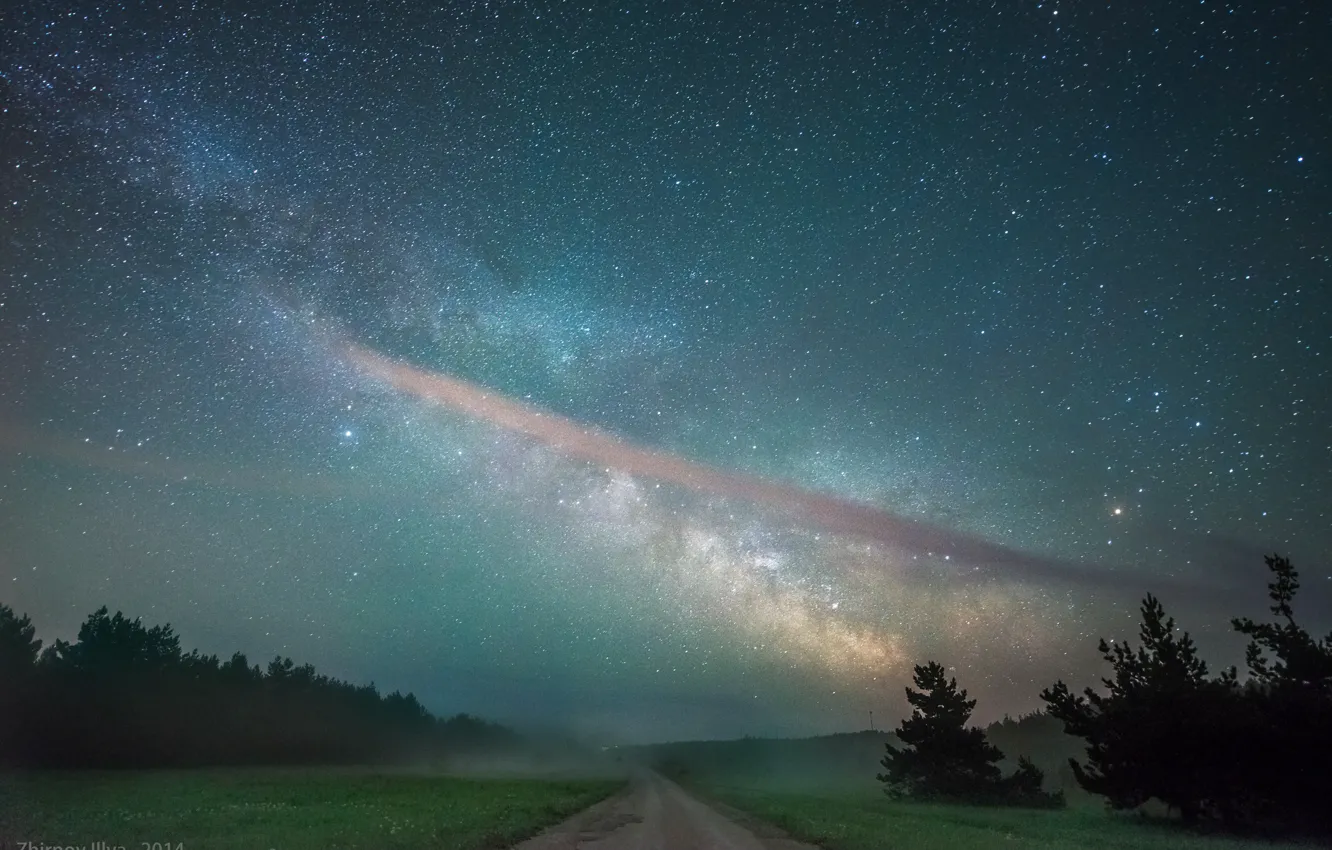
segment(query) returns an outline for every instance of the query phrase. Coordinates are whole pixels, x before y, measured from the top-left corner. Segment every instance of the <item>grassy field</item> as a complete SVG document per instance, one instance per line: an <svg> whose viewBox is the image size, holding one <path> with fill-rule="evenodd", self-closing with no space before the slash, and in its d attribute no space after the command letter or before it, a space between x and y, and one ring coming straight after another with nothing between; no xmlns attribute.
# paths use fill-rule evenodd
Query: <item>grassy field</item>
<svg viewBox="0 0 1332 850"><path fill-rule="evenodd" d="M505 847L611 794L621 783L614 781L560 781L462 778L414 774L343 770L223 770L104 773L62 772L0 776L0 849L8 850L25 841L50 845L92 845L98 841L139 850L145 842L174 850L204 850L208 848L451 848L464 849Z"/></svg>
<svg viewBox="0 0 1332 850"><path fill-rule="evenodd" d="M1092 850L1271 850L1307 846L1196 835L1168 823L1149 821L1130 815L1110 814L1097 804L1047 811L891 802L882 793L827 796L706 785L699 789L704 795L778 826L793 836L831 850L988 850L995 848L1074 848Z"/></svg>

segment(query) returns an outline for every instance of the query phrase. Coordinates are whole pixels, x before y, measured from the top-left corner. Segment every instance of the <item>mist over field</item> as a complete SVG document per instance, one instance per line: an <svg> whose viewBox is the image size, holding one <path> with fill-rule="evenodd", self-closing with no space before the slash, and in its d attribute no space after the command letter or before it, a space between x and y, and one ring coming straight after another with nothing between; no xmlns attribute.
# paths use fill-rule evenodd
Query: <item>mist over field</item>
<svg viewBox="0 0 1332 850"><path fill-rule="evenodd" d="M557 846L587 835L626 846L797 841L839 850L923 841L1079 846L1103 829L1123 846L1169 844L1169 826L1139 834L1099 805L1246 837L1323 835L1332 683L1331 287L1332 19L1315 4L864 3L340 3L233 0L168 6L17 0L0 29L0 784L25 806L0 817L0 841L126 839L177 823L191 850L212 846Z"/></svg>

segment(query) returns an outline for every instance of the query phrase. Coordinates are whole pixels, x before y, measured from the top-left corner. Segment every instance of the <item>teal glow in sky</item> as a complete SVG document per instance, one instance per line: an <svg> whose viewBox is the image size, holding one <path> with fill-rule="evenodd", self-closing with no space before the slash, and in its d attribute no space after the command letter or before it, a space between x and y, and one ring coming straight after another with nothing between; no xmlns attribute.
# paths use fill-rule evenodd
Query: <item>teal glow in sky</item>
<svg viewBox="0 0 1332 850"><path fill-rule="evenodd" d="M811 11L739 4L375 6L226 3L171 11L20 3L0 45L0 600L32 615L46 638L67 637L100 604L177 627L187 647L307 660L336 676L415 691L429 707L617 740L848 730L901 711L912 662L941 660L980 701L978 720L1034 709L1042 686L1096 674L1095 637L1131 634L1140 595L1154 590L1219 664L1241 657L1228 617L1262 612L1263 552L1280 549L1302 569L1313 630L1332 617L1328 510L1332 231L1326 15L1295 4L962 5L824 4ZM385 379L377 357L539 417L520 427ZM571 452L581 428L601 441ZM571 428L550 440L533 421Z"/></svg>

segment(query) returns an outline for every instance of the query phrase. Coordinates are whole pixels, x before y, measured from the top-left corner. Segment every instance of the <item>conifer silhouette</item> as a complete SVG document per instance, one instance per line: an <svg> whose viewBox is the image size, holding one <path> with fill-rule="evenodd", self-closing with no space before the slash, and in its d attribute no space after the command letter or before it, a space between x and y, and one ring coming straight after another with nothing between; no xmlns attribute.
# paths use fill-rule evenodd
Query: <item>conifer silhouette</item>
<svg viewBox="0 0 1332 850"><path fill-rule="evenodd" d="M903 720L895 735L905 747L899 749L888 743L882 763L886 772L877 776L891 795L922 798L939 797L961 798L983 794L995 786L1001 775L998 763L1004 755L986 741L983 730L967 725L976 704L939 663L932 661L924 665L915 665L913 680L919 690L905 688L912 714Z"/></svg>

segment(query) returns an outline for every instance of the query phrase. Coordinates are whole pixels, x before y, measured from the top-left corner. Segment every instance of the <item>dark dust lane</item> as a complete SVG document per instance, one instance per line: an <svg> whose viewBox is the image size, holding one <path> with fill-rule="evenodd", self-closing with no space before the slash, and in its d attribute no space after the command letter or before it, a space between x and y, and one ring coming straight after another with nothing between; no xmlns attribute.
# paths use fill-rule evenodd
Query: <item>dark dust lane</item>
<svg viewBox="0 0 1332 850"><path fill-rule="evenodd" d="M629 790L594 806L518 846L513 850L680 850L818 850L812 846L783 837L762 836L732 820L659 775L650 773L635 777Z"/></svg>

